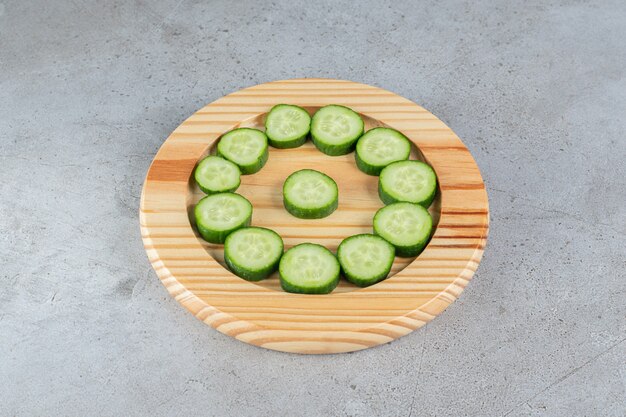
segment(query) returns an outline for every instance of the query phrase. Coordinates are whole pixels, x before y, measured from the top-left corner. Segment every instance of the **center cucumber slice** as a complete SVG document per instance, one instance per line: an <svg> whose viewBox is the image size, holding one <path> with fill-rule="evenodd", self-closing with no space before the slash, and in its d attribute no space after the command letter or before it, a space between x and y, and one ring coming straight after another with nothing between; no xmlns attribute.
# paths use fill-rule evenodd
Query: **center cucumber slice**
<svg viewBox="0 0 626 417"><path fill-rule="evenodd" d="M240 170L235 164L223 158L217 156L211 155L200 161L194 172L194 178L200 189L207 194L236 191L240 184Z"/></svg>
<svg viewBox="0 0 626 417"><path fill-rule="evenodd" d="M313 116L311 124L311 134L313 142L318 149L327 155L334 156L343 155L352 151L357 140L363 133L364 127L364 123L360 116L352 110L346 107L338 105L329 105L319 109Z"/></svg>
<svg viewBox="0 0 626 417"><path fill-rule="evenodd" d="M391 163L397 161L405 160L409 158L410 150L411 149L409 140L401 133L393 129L382 127L368 130L357 142L355 155L357 167L366 174L371 175L379 175L382 169Z"/></svg>
<svg viewBox="0 0 626 417"><path fill-rule="evenodd" d="M250 281L258 281L265 278L271 274L277 269L279 261L283 253L283 242L281 237L276 233L269 229L257 227L246 227L237 230L228 235L225 242L224 251L225 261L231 271L240 277Z"/></svg>
<svg viewBox="0 0 626 417"><path fill-rule="evenodd" d="M265 123L266 133L270 145L276 148L293 148L301 146L305 142L310 130L311 118L306 110L294 105L280 104L273 107L267 116Z"/></svg>
<svg viewBox="0 0 626 417"><path fill-rule="evenodd" d="M194 214L198 230L201 236L207 241L213 243L223 243L228 235L232 232L238 229L249 225L252 217L252 205L248 200L239 194L231 193L221 193L207 196L200 200L194 208Z"/></svg>
<svg viewBox="0 0 626 417"><path fill-rule="evenodd" d="M265 164L268 158L268 140L266 134L259 130L250 128L237 128L223 135L218 143L217 150L218 155L223 157L239 166L242 174L253 174L259 171Z"/></svg>
<svg viewBox="0 0 626 417"><path fill-rule="evenodd" d="M434 170L428 165L419 161L402 161L393 163L382 169L379 179L379 195L382 201L386 204L397 202L408 202L422 205L426 208L430 206L436 194L437 180Z"/></svg>
<svg viewBox="0 0 626 417"><path fill-rule="evenodd" d="M305 169L294 172L286 179L283 186L283 198L284 206L288 212L298 218L315 219L326 217L332 213L338 206L338 187L334 180L328 176L320 172L309 169Z"/></svg>
<svg viewBox="0 0 626 417"><path fill-rule="evenodd" d="M390 271L395 257L395 247L382 238L371 234L361 234L345 238L338 247L337 256L340 263L343 274L347 280L361 287L372 285L386 278Z"/></svg>
<svg viewBox="0 0 626 417"><path fill-rule="evenodd" d="M321 245L309 243L304 243L295 246L287 251L280 260L279 269L281 286L285 291L294 293L317 294L326 294L331 292L338 284L340 271L340 265L335 256L327 249Z"/></svg>
<svg viewBox="0 0 626 417"><path fill-rule="evenodd" d="M424 249L430 238L433 222L429 213L424 207L412 203L401 202L391 204L380 209L376 213L373 220L374 233L378 235L390 243L396 248L396 255L400 257L409 257L416 256Z"/></svg>

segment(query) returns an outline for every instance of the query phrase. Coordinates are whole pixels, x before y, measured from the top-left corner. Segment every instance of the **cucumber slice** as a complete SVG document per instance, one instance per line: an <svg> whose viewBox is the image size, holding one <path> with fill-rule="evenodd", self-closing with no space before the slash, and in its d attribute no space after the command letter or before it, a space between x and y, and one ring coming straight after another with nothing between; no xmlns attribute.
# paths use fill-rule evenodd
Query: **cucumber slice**
<svg viewBox="0 0 626 417"><path fill-rule="evenodd" d="M253 174L259 171L265 164L268 158L268 143L267 136L260 130L248 128L237 128L223 135L218 143L217 150L218 155L223 157L239 166L242 174Z"/></svg>
<svg viewBox="0 0 626 417"><path fill-rule="evenodd" d="M386 278L390 271L395 257L395 250L394 246L382 238L371 234L362 234L345 238L338 247L337 256L344 276L349 281L360 287L365 287L376 283Z"/></svg>
<svg viewBox="0 0 626 417"><path fill-rule="evenodd" d="M239 194L229 193L221 193L207 196L200 200L194 208L194 213L197 227L200 234L206 241L213 243L223 243L228 235L232 232L242 227L250 225L252 214L252 206L248 200Z"/></svg>
<svg viewBox="0 0 626 417"><path fill-rule="evenodd" d="M298 218L311 219L317 219L326 217L335 211L338 206L338 187L334 180L328 176L320 172L309 169L304 169L292 173L285 181L283 185L283 200L284 206L289 213Z"/></svg>
<svg viewBox="0 0 626 417"><path fill-rule="evenodd" d="M276 233L269 229L257 227L246 227L237 230L228 235L225 241L224 252L225 262L233 273L244 279L251 281L258 281L265 278L277 270L278 264L283 252L283 242L281 237Z"/></svg>
<svg viewBox="0 0 626 417"><path fill-rule="evenodd" d="M357 141L355 157L357 166L360 170L369 175L379 175L383 168L393 162L405 160L409 158L410 150L410 142L402 133L390 128L379 127L368 131Z"/></svg>
<svg viewBox="0 0 626 417"><path fill-rule="evenodd" d="M307 111L300 107L293 105L280 104L272 107L265 121L266 134L270 145L276 148L293 148L301 146L305 142L310 130L311 118Z"/></svg>
<svg viewBox="0 0 626 417"><path fill-rule="evenodd" d="M309 243L304 243L295 246L287 251L281 258L279 266L279 270L281 286L285 291L294 293L317 294L326 294L331 292L338 284L340 271L340 265L335 256L327 249L321 245Z"/></svg>
<svg viewBox="0 0 626 417"><path fill-rule="evenodd" d="M396 248L396 255L400 257L409 257L416 256L424 249L430 238L433 223L430 215L426 209L420 205L406 202L400 202L391 204L380 209L376 213L374 217L373 224L375 234L378 235L390 243Z"/></svg>
<svg viewBox="0 0 626 417"><path fill-rule="evenodd" d="M363 133L364 127L364 123L360 116L352 110L346 107L338 105L329 105L319 109L313 116L311 124L311 134L313 142L318 149L327 155L334 156L343 155L352 151L357 140Z"/></svg>
<svg viewBox="0 0 626 417"><path fill-rule="evenodd" d="M237 165L227 160L217 156L208 156L199 162L194 172L194 178L200 189L207 194L212 194L226 192L233 192L240 186L240 171Z"/></svg>
<svg viewBox="0 0 626 417"><path fill-rule="evenodd" d="M401 161L392 163L383 169L380 174L378 190L380 198L385 204L390 204L396 202L408 202L418 204L428 208L435 197L437 185L437 179L434 170L428 165L419 161Z"/></svg>

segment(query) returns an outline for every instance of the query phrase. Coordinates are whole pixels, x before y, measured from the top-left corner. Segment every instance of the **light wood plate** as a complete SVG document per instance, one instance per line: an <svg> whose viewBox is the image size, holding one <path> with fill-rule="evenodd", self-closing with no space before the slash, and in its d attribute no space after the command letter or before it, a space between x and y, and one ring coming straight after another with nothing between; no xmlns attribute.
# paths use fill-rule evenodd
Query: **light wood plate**
<svg viewBox="0 0 626 417"><path fill-rule="evenodd" d="M274 350L303 353L330 353L354 351L389 342L422 326L440 313L461 294L477 268L486 242L489 220L487 195L479 170L469 151L451 129L429 112L416 104L386 90L354 82L328 79L296 79L261 84L227 95L201 109L180 125L167 139L152 162L143 187L140 211L141 232L148 256L157 274L171 295L198 318L221 332L251 344ZM414 143L413 158L426 160L436 171L439 181L438 195L430 210L436 224L432 241L418 258L396 258L389 278L371 287L360 289L343 280L335 291L328 295L299 295L282 292L276 275L258 283L248 282L232 274L224 267L222 246L205 243L194 230L192 208L203 195L194 183L192 174L197 161L213 150L221 134L237 127L263 127L264 118L271 107L280 103L298 104L312 113L322 105L337 104L348 106L363 115L367 129L376 126L389 126L402 132ZM243 177L239 192L254 204L252 224L273 229L283 237L286 249L304 241L319 243L334 251L343 238L356 234L372 232L372 216L382 205L377 195L377 177L367 176L356 168L353 154L337 157L325 156L309 142L300 148L283 150L271 148L268 163L259 173ZM303 168L318 169L335 179L339 188L339 208L327 218L316 220L297 219L286 212L282 204L282 183L290 173Z"/></svg>

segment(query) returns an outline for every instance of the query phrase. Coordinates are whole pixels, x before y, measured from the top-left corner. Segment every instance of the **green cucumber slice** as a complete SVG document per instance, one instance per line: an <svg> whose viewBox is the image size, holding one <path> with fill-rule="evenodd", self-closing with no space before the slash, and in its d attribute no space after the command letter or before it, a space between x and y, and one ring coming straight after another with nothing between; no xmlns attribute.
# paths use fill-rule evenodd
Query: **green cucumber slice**
<svg viewBox="0 0 626 417"><path fill-rule="evenodd" d="M293 148L301 146L305 142L310 130L311 118L307 111L299 106L283 104L273 106L268 114L265 123L266 133L270 145L276 148Z"/></svg>
<svg viewBox="0 0 626 417"><path fill-rule="evenodd" d="M298 218L311 219L317 219L326 217L335 211L338 206L338 187L334 180L328 176L320 172L309 169L304 169L292 173L285 181L283 185L283 198L284 206L289 213Z"/></svg>
<svg viewBox="0 0 626 417"><path fill-rule="evenodd" d="M380 174L378 190L380 198L385 204L390 204L396 202L408 202L418 204L428 208L434 199L436 193L437 183L436 175L433 169L428 165L419 161L402 161L392 163L383 169Z"/></svg>
<svg viewBox="0 0 626 417"><path fill-rule="evenodd" d="M226 192L233 192L240 186L240 171L237 165L223 158L211 155L201 160L198 164L194 172L194 178L200 189L207 194L212 194Z"/></svg>
<svg viewBox="0 0 626 417"><path fill-rule="evenodd" d="M248 200L239 194L231 193L221 193L207 196L201 199L194 208L194 214L198 230L201 236L207 241L213 243L223 243L230 233L242 227L250 225L252 214L252 206Z"/></svg>
<svg viewBox="0 0 626 417"><path fill-rule="evenodd" d="M430 238L433 222L431 216L423 206L416 204L404 202L400 202L391 204L380 209L376 213L373 220L374 233L378 235L390 243L396 248L396 255L400 257L409 257L416 256L424 249Z"/></svg>
<svg viewBox="0 0 626 417"><path fill-rule="evenodd" d="M258 281L265 278L277 270L280 259L283 253L283 240L278 234L269 229L258 227L246 227L237 230L228 235L225 241L224 252L225 261L231 271L242 278L251 281Z"/></svg>
<svg viewBox="0 0 626 417"><path fill-rule="evenodd" d="M248 128L237 128L223 135L218 143L217 150L218 155L223 157L239 166L242 174L253 174L259 171L265 164L268 158L268 143L267 136L260 130Z"/></svg>
<svg viewBox="0 0 626 417"><path fill-rule="evenodd" d="M335 156L347 154L353 150L356 142L363 133L364 127L364 123L360 116L352 110L346 107L338 105L329 105L319 109L313 116L311 124L311 134L313 142L318 149L324 153L331 156Z"/></svg>
<svg viewBox="0 0 626 417"><path fill-rule="evenodd" d="M401 133L393 129L382 127L371 129L361 136L357 143L355 157L357 166L360 170L369 175L379 175L383 168L393 162L405 160L409 158L411 148L409 140Z"/></svg>
<svg viewBox="0 0 626 417"><path fill-rule="evenodd" d="M343 274L347 280L361 287L372 285L386 278L390 271L395 257L395 250L394 246L382 238L371 234L362 234L345 238L338 247L337 255Z"/></svg>
<svg viewBox="0 0 626 417"><path fill-rule="evenodd" d="M281 286L285 291L293 293L318 294L326 294L334 290L338 283L340 271L340 265L333 253L321 245L309 243L302 243L290 249L282 256L279 266L279 270Z"/></svg>

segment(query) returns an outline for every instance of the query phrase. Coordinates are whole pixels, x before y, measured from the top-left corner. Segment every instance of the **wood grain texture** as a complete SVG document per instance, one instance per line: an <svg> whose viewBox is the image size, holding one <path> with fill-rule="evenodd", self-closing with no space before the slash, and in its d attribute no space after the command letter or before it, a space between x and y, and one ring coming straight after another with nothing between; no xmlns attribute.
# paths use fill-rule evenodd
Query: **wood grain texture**
<svg viewBox="0 0 626 417"><path fill-rule="evenodd" d="M332 353L359 350L391 341L420 327L440 313L460 295L478 267L487 238L489 216L487 196L479 170L465 145L450 129L433 115L413 102L382 89L348 81L321 79L298 79L273 82L252 87L230 94L202 108L179 126L160 148L148 172L141 197L140 217L142 237L149 258L157 274L170 293L199 319L226 334L248 343L275 350L303 353ZM192 225L191 208L203 195L191 178L197 161L211 151L222 134L236 127L262 127L266 113L277 103L297 104L312 112L325 104L342 104L352 108L364 117L367 127L388 126L402 131L414 144L412 158L426 160L435 169L440 183L437 197L430 210L436 224L434 235L424 252L415 259L396 258L390 278L371 287L360 289L344 281L330 295L301 295L281 292L277 275L258 283L247 282L230 273L223 265L223 246L210 244L199 238ZM286 248L304 242L316 242L334 251L343 238L359 233L372 232L372 216L382 205L377 195L377 177L367 176L356 168L353 154L337 157L325 156L308 142L300 148L284 150L271 148L268 164L257 174L243 177L239 192L254 204L252 224L271 228L283 237ZM297 219L286 212L282 205L281 184L290 173L301 168L315 168L334 178L340 190L339 209L327 218L316 220Z"/></svg>

